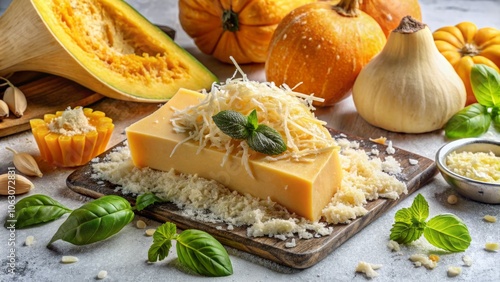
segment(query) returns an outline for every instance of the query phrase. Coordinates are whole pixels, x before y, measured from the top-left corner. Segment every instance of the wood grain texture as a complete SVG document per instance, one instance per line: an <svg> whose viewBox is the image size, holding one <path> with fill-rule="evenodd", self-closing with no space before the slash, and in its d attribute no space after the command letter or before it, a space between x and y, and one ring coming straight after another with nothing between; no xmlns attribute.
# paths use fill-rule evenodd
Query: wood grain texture
<svg viewBox="0 0 500 282"><path fill-rule="evenodd" d="M0 137L6 136L30 129L29 120L36 118L43 118L44 114L63 110L68 107L85 106L89 105L105 97L76 83L67 79L57 76L39 73L35 80L30 81L19 84L14 84L26 95L28 106L23 116L18 118L11 114L8 118L4 118L0 125Z"/></svg>
<svg viewBox="0 0 500 282"><path fill-rule="evenodd" d="M220 230L215 227L222 225L196 221L184 216L174 204L168 203L156 204L138 213L149 218L162 222L170 221L175 223L180 229L195 228L208 232L216 238L223 244L293 268L300 269L308 268L319 262L343 243L409 195L419 189L437 173L434 161L401 149L396 149L394 156L401 164L403 171L397 178L406 183L408 188L408 194L402 196L397 200L381 199L367 203L366 208L370 211L366 215L355 220L348 224L335 225L332 234L328 236L306 240L296 240L296 246L292 248L285 248L285 241L269 237L253 238L247 237L246 232L247 227L236 227L232 230ZM133 204L136 199L120 192L115 191L116 186L108 182L98 183L89 177L92 172L91 165L87 165L78 169L68 176L67 185L70 189L78 193L95 198L111 194L123 196ZM375 146L381 152L380 157L385 156L385 146L358 137L352 136L330 129L332 137L347 136L348 140L360 142L360 147L370 150ZM409 164L409 158L418 160L418 165ZM116 146L123 146L122 142Z"/></svg>

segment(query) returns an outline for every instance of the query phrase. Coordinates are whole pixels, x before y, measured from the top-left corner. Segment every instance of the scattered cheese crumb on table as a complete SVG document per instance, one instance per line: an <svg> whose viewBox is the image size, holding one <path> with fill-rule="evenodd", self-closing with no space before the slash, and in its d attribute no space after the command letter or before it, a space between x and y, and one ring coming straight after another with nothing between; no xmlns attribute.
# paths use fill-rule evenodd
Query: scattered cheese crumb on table
<svg viewBox="0 0 500 282"><path fill-rule="evenodd" d="M409 259L411 260L416 267L424 266L428 269L433 269L437 266L437 262L432 260L427 256L422 254L414 254L412 255L411 255Z"/></svg>
<svg viewBox="0 0 500 282"><path fill-rule="evenodd" d="M25 245L28 246L29 246L33 245L35 241L34 240L34 236L30 236L32 235L28 236L27 236L25 241Z"/></svg>
<svg viewBox="0 0 500 282"><path fill-rule="evenodd" d="M293 239L289 242L286 242L285 245L286 248L292 248L296 246L296 243L295 238L291 238Z"/></svg>
<svg viewBox="0 0 500 282"><path fill-rule="evenodd" d="M470 267L472 265L473 261L471 257L467 255L465 255L462 257L462 261L463 261L465 266Z"/></svg>
<svg viewBox="0 0 500 282"><path fill-rule="evenodd" d="M356 272L363 273L364 273L367 278L373 278L379 275L375 270L379 269L383 266L380 264L373 264L362 261L360 261L357 266L356 268Z"/></svg>
<svg viewBox="0 0 500 282"><path fill-rule="evenodd" d="M448 266L447 273L448 277L455 277L461 274L462 272L462 271L461 267L455 266L450 266L449 268Z"/></svg>
<svg viewBox="0 0 500 282"><path fill-rule="evenodd" d="M395 150L396 151L392 144L392 141L390 141L389 140L388 145L386 149L386 153L390 155L393 154L395 154Z"/></svg>
<svg viewBox="0 0 500 282"><path fill-rule="evenodd" d="M399 243L395 242L397 241L391 240L390 240L387 245L389 249L393 252L398 252L400 251L400 247Z"/></svg>

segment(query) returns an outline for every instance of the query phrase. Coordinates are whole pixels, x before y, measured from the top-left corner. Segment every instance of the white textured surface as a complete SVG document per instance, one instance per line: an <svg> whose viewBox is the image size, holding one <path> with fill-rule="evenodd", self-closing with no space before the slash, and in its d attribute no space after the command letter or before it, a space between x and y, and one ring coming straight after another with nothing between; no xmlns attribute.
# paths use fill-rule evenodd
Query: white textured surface
<svg viewBox="0 0 500 282"><path fill-rule="evenodd" d="M302 271L287 268L233 249L229 249L235 273L228 277L212 279L200 277L185 273L177 266L175 251L163 262L150 265L146 263L147 251L152 239L143 235L144 230L137 229L132 223L116 236L108 240L88 246L75 246L58 241L50 250L45 246L62 220L39 227L16 231L16 259L17 275L7 276L7 256L9 252L8 240L9 232L0 227L0 281L95 281L99 271L105 269L109 275L102 281L366 281L363 275L354 272L359 260L381 265L375 281L500 281L500 254L483 250L486 241L500 242L500 223L485 223L482 219L486 214L500 216L500 206L476 203L459 197L459 204L452 206L446 203L447 196L453 192L439 174L420 191L430 203L431 216L446 212L452 212L462 218L469 227L473 241L466 253L451 254L439 252L441 259L436 269L415 268L408 258L411 254L434 250L424 243L402 248L401 253L393 253L386 247L394 214L400 208L410 206L413 195L381 217L345 243L317 265ZM440 132L415 136L389 133L373 128L366 131L367 126L355 112L351 98L335 106L318 111L318 116L328 121L330 126L364 137L377 137L384 134L398 147L432 158L444 141ZM425 21L433 29L447 25L453 25L466 20L474 22L480 27L489 26L500 28L500 0L478 1L454 0L420 0ZM234 67L219 64L211 58L200 54L178 24L177 0L128 0L132 5L154 23L168 25L177 30L176 41L192 53L223 79L233 73ZM69 207L76 208L89 199L75 194L72 198L61 197L69 170L53 170L41 179L37 179L37 193L50 195ZM0 139L0 160L3 165L11 156L3 147L10 146L36 154L36 146L28 132ZM250 65L243 68L253 79L263 79L262 65ZM462 266L463 273L454 278L448 278L446 272L449 266ZM60 264L62 255L71 255L80 258L76 264ZM0 200L0 221L3 222L6 211L6 200L3 196ZM464 254L474 259L471 267L463 267L462 258ZM22 246L28 235L33 235L36 242L31 246ZM143 219L151 228L160 224L148 219ZM116 133L112 142L120 141L125 137ZM0 10L9 1L0 0Z"/></svg>

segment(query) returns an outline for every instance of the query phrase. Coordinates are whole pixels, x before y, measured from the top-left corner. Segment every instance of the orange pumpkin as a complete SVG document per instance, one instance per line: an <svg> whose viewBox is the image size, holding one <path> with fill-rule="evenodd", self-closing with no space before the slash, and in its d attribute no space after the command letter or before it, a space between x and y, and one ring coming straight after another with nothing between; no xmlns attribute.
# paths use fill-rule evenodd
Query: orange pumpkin
<svg viewBox="0 0 500 282"><path fill-rule="evenodd" d="M376 20L381 27L387 38L391 32L397 28L402 18L409 15L413 18L419 21L422 21L421 9L418 0L364 0L359 2L359 9L366 13ZM339 0L330 1L328 0L323 0L335 4L339 2Z"/></svg>
<svg viewBox="0 0 500 282"><path fill-rule="evenodd" d="M485 64L500 72L500 30L489 27L478 29L474 23L468 22L463 22L453 26L446 26L436 30L433 34L435 43L438 49L451 64L462 79L465 85L467 92L467 98L466 105L477 102L472 90L470 79L471 68L475 64Z"/></svg>
<svg viewBox="0 0 500 282"><path fill-rule="evenodd" d="M291 87L296 87L294 91L311 94L324 99L324 102L314 102L318 106L325 106L334 104L349 96L352 87L357 76L363 67L377 54L381 51L386 42L386 38L379 24L367 14L357 9L358 0L343 0L337 5L325 2L316 2L299 7L286 16L278 26L271 42L265 68L267 80L275 82L277 85L286 84Z"/></svg>
<svg viewBox="0 0 500 282"><path fill-rule="evenodd" d="M182 27L202 52L213 56L223 62L231 63L230 55L239 63L261 63L265 61L268 48L272 35L278 24L285 15L295 8L317 0L219 0L179 0L179 18Z"/></svg>
<svg viewBox="0 0 500 282"><path fill-rule="evenodd" d="M363 0L360 4L360 9L368 14L376 20L379 24L387 37L393 30L397 28L402 18L408 15L417 20L422 21L421 9L418 0Z"/></svg>

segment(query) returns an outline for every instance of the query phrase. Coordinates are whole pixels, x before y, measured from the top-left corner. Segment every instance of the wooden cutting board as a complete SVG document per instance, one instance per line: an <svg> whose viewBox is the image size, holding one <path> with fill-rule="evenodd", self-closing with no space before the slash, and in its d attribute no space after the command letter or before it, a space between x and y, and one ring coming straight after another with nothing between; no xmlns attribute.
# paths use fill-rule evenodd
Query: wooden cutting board
<svg viewBox="0 0 500 282"><path fill-rule="evenodd" d="M13 78L9 78L12 82L17 87L26 95L28 106L23 116L18 118L12 114L0 122L0 137L6 136L30 129L29 119L42 118L44 114L63 110L68 107L83 106L89 105L103 98L103 96L76 83L67 79L53 75L31 72L15 73Z"/></svg>
<svg viewBox="0 0 500 282"><path fill-rule="evenodd" d="M370 202L366 205L368 214L345 225L335 225L332 234L328 236L306 240L296 240L296 247L286 249L284 241L278 239L265 237L259 238L250 238L246 236L246 227L236 227L232 230L221 230L216 228L222 224L215 224L197 221L183 215L176 206L170 203L156 204L139 213L145 216L161 222L174 222L180 229L195 228L205 231L217 238L221 243L293 268L302 269L312 266L320 261L351 237L391 208L420 188L434 176L437 172L434 161L416 154L396 148L396 153L391 155L402 164L403 170L399 178L407 184L409 194L401 196L398 200L381 199ZM108 182L100 183L89 177L92 172L91 164L78 169L68 176L67 184L69 188L81 194L95 198L110 194L119 195L127 199L133 204L136 199L115 191L116 186ZM386 156L385 149L387 147L355 136L344 134L349 140L360 142L360 148L364 148L369 151L375 147L380 151L380 157ZM418 165L409 165L409 159L418 159ZM330 130L333 137L340 136L341 132ZM110 149L101 156L102 157L113 149ZM123 146L122 142L116 146Z"/></svg>

